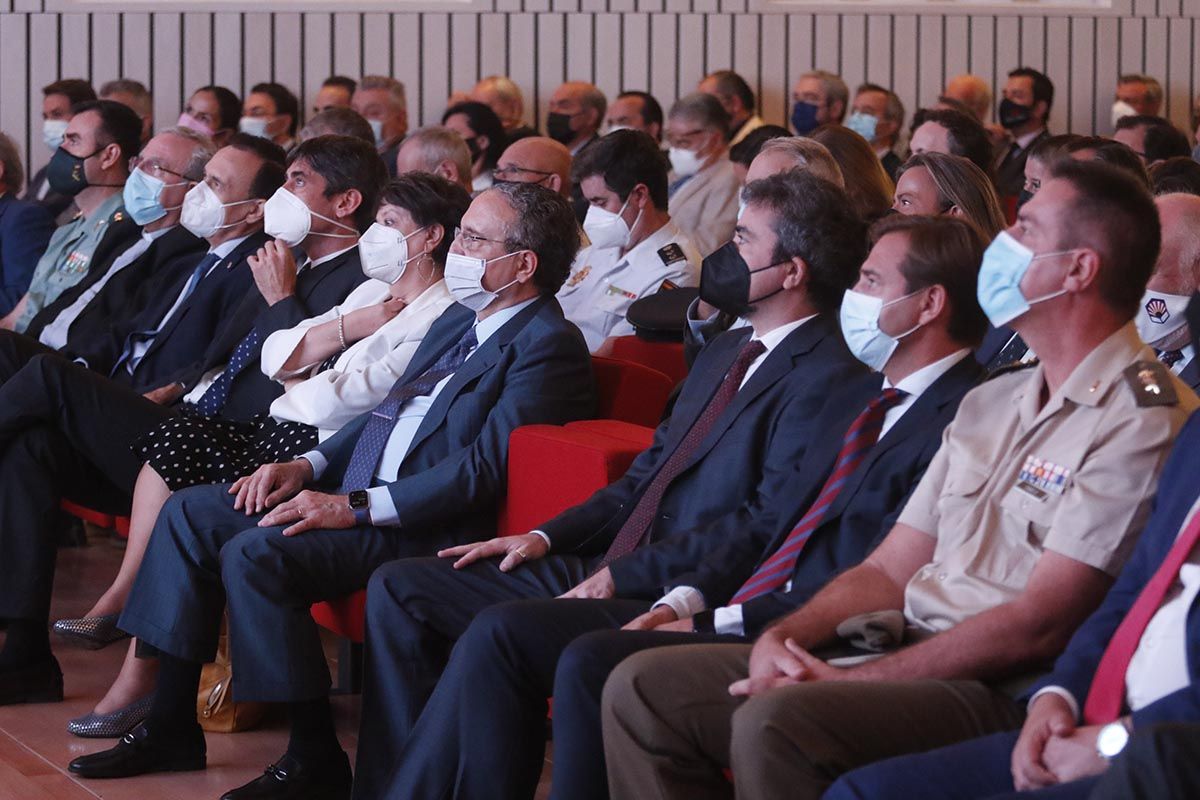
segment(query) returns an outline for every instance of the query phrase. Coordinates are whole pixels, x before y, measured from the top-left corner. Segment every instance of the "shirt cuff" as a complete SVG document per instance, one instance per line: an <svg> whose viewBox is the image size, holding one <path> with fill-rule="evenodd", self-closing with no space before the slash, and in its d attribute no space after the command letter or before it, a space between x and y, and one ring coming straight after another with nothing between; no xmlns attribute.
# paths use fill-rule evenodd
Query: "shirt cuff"
<svg viewBox="0 0 1200 800"><path fill-rule="evenodd" d="M1054 694L1059 696L1066 701L1074 717L1078 721L1080 718L1080 712L1078 702L1070 692L1064 688L1059 686L1047 686L1036 692L1030 699L1027 705L1027 711L1031 708L1038 698L1046 694Z"/></svg>
<svg viewBox="0 0 1200 800"><path fill-rule="evenodd" d="M552 549L552 545L551 541L549 537L544 531L538 530L534 530L529 532L540 537L545 542L547 546L547 553Z"/></svg>
<svg viewBox="0 0 1200 800"><path fill-rule="evenodd" d="M387 486L377 486L367 490L369 501L368 509L372 524L381 527L398 527L400 523L398 512L393 499Z"/></svg>
<svg viewBox="0 0 1200 800"><path fill-rule="evenodd" d="M687 586L677 586L671 590L661 599L653 605L652 609L665 605L669 607L675 612L677 619L685 619L693 616L701 611L705 610L705 602L702 593L693 587Z"/></svg>
<svg viewBox="0 0 1200 800"><path fill-rule="evenodd" d="M309 461L313 472L313 480L319 480L328 467L328 459L319 451L313 450L300 455L299 457Z"/></svg>
<svg viewBox="0 0 1200 800"><path fill-rule="evenodd" d="M727 607L721 607L714 610L714 629L716 634L744 636L743 606L740 604Z"/></svg>

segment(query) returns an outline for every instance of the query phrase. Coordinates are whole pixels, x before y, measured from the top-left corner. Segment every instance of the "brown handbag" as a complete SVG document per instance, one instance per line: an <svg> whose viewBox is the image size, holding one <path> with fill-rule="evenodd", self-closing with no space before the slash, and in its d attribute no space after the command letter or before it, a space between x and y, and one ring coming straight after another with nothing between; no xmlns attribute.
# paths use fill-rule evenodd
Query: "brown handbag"
<svg viewBox="0 0 1200 800"><path fill-rule="evenodd" d="M197 719L203 729L208 732L229 733L251 730L260 723L266 713L266 704L255 702L235 702L232 697L231 686L233 672L229 652L226 620L223 620L217 653L214 661L203 666L197 699Z"/></svg>

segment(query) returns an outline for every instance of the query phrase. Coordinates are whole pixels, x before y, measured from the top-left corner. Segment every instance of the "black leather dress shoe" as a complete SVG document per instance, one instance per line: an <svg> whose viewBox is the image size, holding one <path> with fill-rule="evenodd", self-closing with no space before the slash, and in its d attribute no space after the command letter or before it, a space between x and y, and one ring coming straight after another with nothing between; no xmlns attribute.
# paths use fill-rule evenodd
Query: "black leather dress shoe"
<svg viewBox="0 0 1200 800"><path fill-rule="evenodd" d="M0 671L0 706L27 703L60 702L63 698L63 676L57 660L51 655L48 660L38 662L28 666Z"/></svg>
<svg viewBox="0 0 1200 800"><path fill-rule="evenodd" d="M177 733L156 735L144 721L122 738L117 745L110 749L74 759L68 767L71 772L85 778L121 778L156 772L203 770L206 765L206 749L203 733L197 725L193 734L181 735Z"/></svg>
<svg viewBox="0 0 1200 800"><path fill-rule="evenodd" d="M350 797L352 776L348 758L343 751L319 763L303 763L286 753L274 764L268 767L262 776L223 795L220 800L344 800Z"/></svg>

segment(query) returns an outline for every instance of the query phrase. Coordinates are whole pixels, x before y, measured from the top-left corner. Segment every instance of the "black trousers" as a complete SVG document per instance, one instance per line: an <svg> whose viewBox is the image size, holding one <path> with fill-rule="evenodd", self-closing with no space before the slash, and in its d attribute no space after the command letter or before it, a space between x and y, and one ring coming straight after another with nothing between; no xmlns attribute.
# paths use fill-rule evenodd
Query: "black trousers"
<svg viewBox="0 0 1200 800"><path fill-rule="evenodd" d="M387 789L401 753L410 742L414 749L422 745L414 730L420 725L435 729L453 723L441 708L422 714L454 649L458 659L455 643L482 610L510 600L553 598L580 582L588 573L588 564L575 556L550 556L521 566L510 573L499 572L497 560L478 562L462 570L453 570L452 560L433 558L411 559L383 566L373 575L368 588L363 706L355 774L354 797L370 800L387 796L421 797L417 788L397 792ZM438 737L445 735L446 729L434 730ZM450 701L451 715L459 713Z"/></svg>
<svg viewBox="0 0 1200 800"><path fill-rule="evenodd" d="M7 330L0 330L0 383L5 382L14 375L34 357L38 355L53 355L59 352L42 344L35 339L27 335Z"/></svg>
<svg viewBox="0 0 1200 800"><path fill-rule="evenodd" d="M330 688L330 677L317 627L310 614L311 603L348 594L363 587L374 570L385 562L430 551L448 542L410 531L365 527L342 530L313 530L289 538L281 535L285 526L257 527L261 517L234 510L228 484L196 486L173 493L160 514L129 599L119 621L120 627L157 649L181 659L204 662L215 654L222 610L228 603L230 656L236 666L233 688L235 699L274 702L304 701L324 696Z"/></svg>
<svg viewBox="0 0 1200 800"><path fill-rule="evenodd" d="M128 444L177 412L154 403L57 355L37 354L0 386L0 617L43 620L48 617L56 554L55 541L59 502L64 498L111 513L126 513L140 464Z"/></svg>

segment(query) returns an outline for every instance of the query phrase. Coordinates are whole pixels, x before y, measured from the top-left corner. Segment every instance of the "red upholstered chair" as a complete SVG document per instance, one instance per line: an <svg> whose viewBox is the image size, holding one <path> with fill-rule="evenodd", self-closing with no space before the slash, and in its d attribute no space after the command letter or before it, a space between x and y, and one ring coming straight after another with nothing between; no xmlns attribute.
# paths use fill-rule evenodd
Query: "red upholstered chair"
<svg viewBox="0 0 1200 800"><path fill-rule="evenodd" d="M60 504L61 510L85 522L89 522L101 528L112 529L122 538L127 539L129 532L129 517L116 516L84 507L64 499Z"/></svg>
<svg viewBox="0 0 1200 800"><path fill-rule="evenodd" d="M656 428L676 381L662 371L631 360L593 356L592 361L598 394L597 419L621 421Z"/></svg>
<svg viewBox="0 0 1200 800"><path fill-rule="evenodd" d="M649 367L665 374L675 383L682 381L689 371L684 357L683 343L671 342L650 342L633 335L612 338L612 349L609 354L612 358L629 361Z"/></svg>

